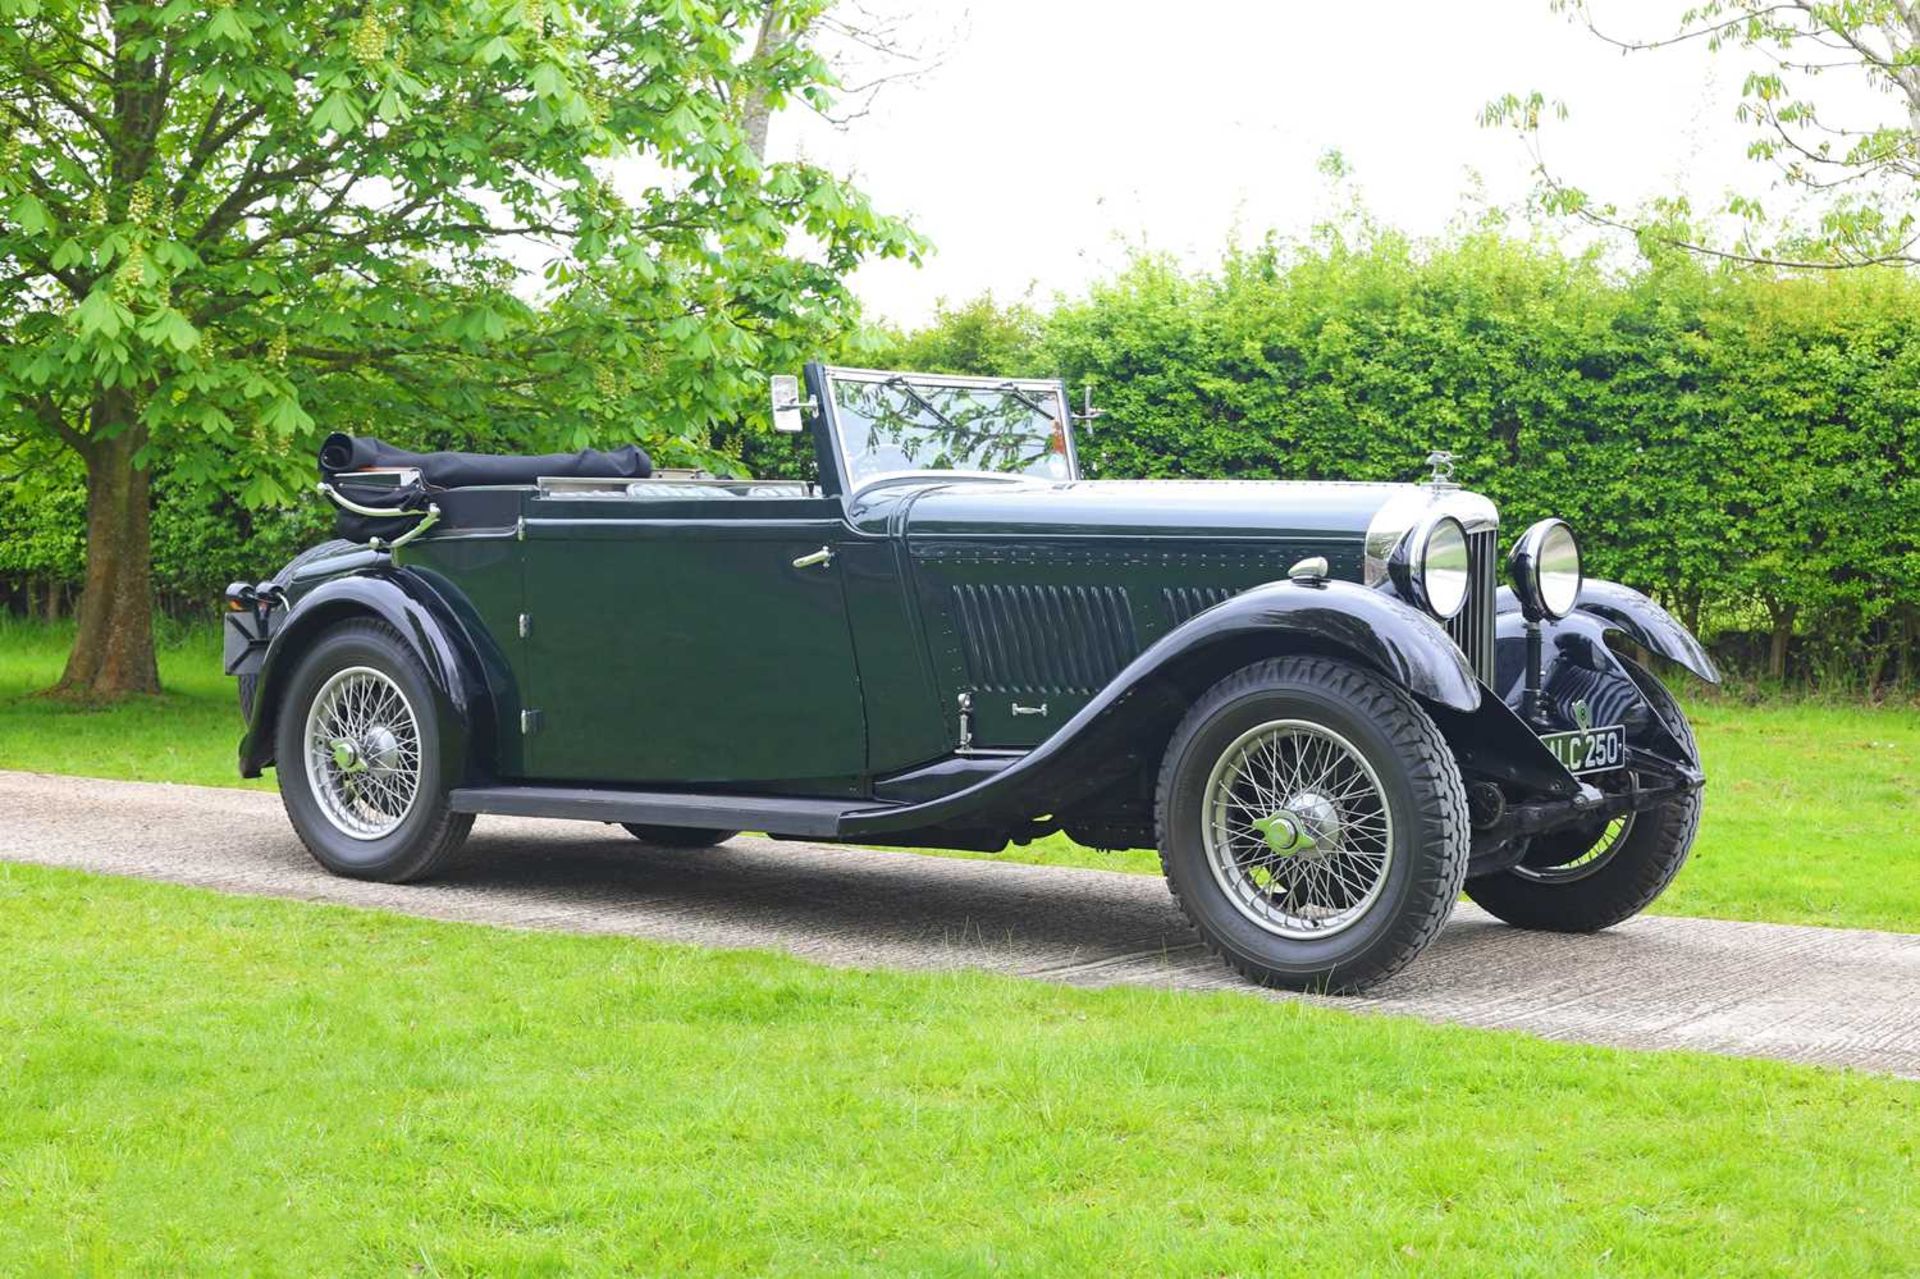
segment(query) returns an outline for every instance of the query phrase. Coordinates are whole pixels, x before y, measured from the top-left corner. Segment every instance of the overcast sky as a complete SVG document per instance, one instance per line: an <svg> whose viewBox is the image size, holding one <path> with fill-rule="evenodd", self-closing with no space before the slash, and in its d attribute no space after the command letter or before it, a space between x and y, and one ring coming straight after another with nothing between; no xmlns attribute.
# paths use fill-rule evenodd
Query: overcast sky
<svg viewBox="0 0 1920 1279"><path fill-rule="evenodd" d="M1731 185L1764 186L1766 174L1743 159L1746 132L1733 119L1743 64L1692 46L1626 58L1552 12L1546 0L1393 0L1368 4L1186 0L1170 3L972 0L914 17L922 33L945 46L945 64L916 82L884 90L871 114L838 131L799 111L774 121L774 153L806 156L854 176L882 209L907 215L936 248L923 268L883 263L863 270L856 284L874 314L909 325L927 318L938 296L961 300L989 289L1002 299L1076 291L1142 245L1210 263L1231 238L1303 234L1330 211L1329 189L1315 162L1330 147L1343 152L1370 207L1381 220L1416 234L1440 233L1467 203L1477 177L1486 201L1518 202L1530 185L1528 156L1511 133L1480 128L1475 117L1489 97L1536 88L1567 101L1573 117L1550 131L1551 157L1587 189L1623 204L1679 190L1711 203ZM1608 24L1642 34L1670 32L1684 3L1595 0Z"/></svg>

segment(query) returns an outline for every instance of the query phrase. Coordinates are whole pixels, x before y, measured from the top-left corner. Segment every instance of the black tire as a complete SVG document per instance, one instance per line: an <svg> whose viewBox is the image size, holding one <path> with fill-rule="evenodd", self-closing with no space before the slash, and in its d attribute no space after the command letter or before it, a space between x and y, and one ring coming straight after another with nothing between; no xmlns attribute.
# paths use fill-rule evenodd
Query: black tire
<svg viewBox="0 0 1920 1279"><path fill-rule="evenodd" d="M1684 865L1696 835L1704 796L1697 790L1686 797L1634 815L1617 830L1612 823L1601 823L1538 836L1521 867L1469 880L1464 888L1472 901L1506 923L1527 929L1577 933L1595 932L1634 917L1659 897ZM1699 756L1693 732L1676 700L1652 673L1621 657L1655 711L1696 760ZM1612 832L1610 845L1592 853Z"/></svg>
<svg viewBox="0 0 1920 1279"><path fill-rule="evenodd" d="M344 539L332 539L303 551L279 570L271 580L277 586L284 587L289 584L296 571L308 563L352 550L356 544ZM251 725L258 684L258 674L248 673L237 677L239 702L244 721Z"/></svg>
<svg viewBox="0 0 1920 1279"><path fill-rule="evenodd" d="M1342 993L1364 990L1400 972L1438 934L1457 900L1469 856L1469 826L1464 786L1456 761L1434 722L1405 691L1373 673L1325 658L1290 657L1256 663L1223 679L1202 695L1177 727L1165 752L1156 794L1156 824L1163 869L1175 898L1206 944L1237 972L1263 985ZM1378 846L1392 849L1370 901L1356 901L1354 918L1329 936L1284 937L1252 919L1254 907L1237 904L1215 871L1206 833L1207 792L1216 767L1239 743L1277 721L1295 721L1335 735L1374 773L1373 801L1387 817Z"/></svg>
<svg viewBox="0 0 1920 1279"><path fill-rule="evenodd" d="M307 850L325 869L339 876L393 883L413 882L432 876L460 850L474 817L448 809L449 791L464 762L450 757L432 685L422 665L395 631L380 621L352 620L329 628L315 640L292 673L278 717L275 746L279 787L287 815ZM309 713L316 698L335 677L356 669L372 671L396 687L411 713L418 765L411 801L392 829L369 837L355 837L330 816L318 787L325 788L328 766L323 759L309 766L306 736Z"/></svg>
<svg viewBox="0 0 1920 1279"><path fill-rule="evenodd" d="M735 830L658 826L635 823L621 823L625 830L643 843L666 848L691 849L712 847L725 843L742 832Z"/></svg>

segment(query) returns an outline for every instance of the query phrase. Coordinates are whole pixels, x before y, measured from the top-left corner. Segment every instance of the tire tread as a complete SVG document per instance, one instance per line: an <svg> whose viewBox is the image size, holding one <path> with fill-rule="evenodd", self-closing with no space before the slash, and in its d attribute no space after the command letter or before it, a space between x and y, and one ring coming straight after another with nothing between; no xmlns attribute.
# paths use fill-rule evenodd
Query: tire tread
<svg viewBox="0 0 1920 1279"><path fill-rule="evenodd" d="M420 796L418 801L432 804L431 818L416 837L413 849L398 864L377 870L335 867L311 838L291 799L291 787L306 785L298 751L292 755L296 776L281 775L279 789L283 806L297 835L313 858L332 873L390 883L413 883L435 876L460 852L473 824L474 814L452 812L447 792ZM361 617L328 627L320 639L358 636L391 645L393 659L407 663L424 685L428 676L398 632L383 621ZM304 715L289 716L289 707L281 707L280 725L284 733L287 723L304 724ZM297 677L286 684L289 697L301 682ZM278 753L283 760L289 757L283 750Z"/></svg>
<svg viewBox="0 0 1920 1279"><path fill-rule="evenodd" d="M1328 993L1353 993L1372 987L1404 970L1436 937L1449 918L1464 882L1470 847L1470 828L1464 785L1455 757L1435 723L1406 691L1363 669L1328 658L1295 656L1270 659L1246 666L1213 686L1193 705L1176 729L1161 764L1155 790L1156 825L1163 872L1177 905L1211 952L1241 976L1264 986L1288 984L1287 978L1221 944L1182 893L1168 865L1166 819L1182 746L1218 708L1245 694L1270 690L1280 684L1305 684L1337 694L1384 727L1416 780L1415 794L1422 798L1418 816L1422 829L1437 834L1442 856L1424 863L1424 878L1414 884L1414 898L1421 906L1399 917L1385 944L1377 947L1364 964L1342 966L1323 988Z"/></svg>

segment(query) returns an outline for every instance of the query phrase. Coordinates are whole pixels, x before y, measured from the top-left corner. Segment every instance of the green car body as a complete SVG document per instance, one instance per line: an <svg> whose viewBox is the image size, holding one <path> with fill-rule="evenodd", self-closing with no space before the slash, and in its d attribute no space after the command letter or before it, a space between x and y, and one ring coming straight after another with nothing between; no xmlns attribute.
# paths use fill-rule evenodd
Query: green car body
<svg viewBox="0 0 1920 1279"><path fill-rule="evenodd" d="M1411 484L1086 480L1079 477L1067 399L1059 383L882 374L808 366L806 388L819 475L810 481L563 477L434 493L433 525L414 536L334 548L274 581L230 591L229 668L253 689L240 766L250 776L273 764L296 668L318 639L353 619L379 621L408 649L432 689L421 727L441 762L449 811L569 816L672 829L760 829L777 836L994 849L1060 829L1099 847L1155 844L1155 781L1175 732L1210 687L1261 662L1323 660L1359 670L1417 705L1445 743L1475 809L1471 869L1483 877L1512 867L1536 836L1698 792L1698 759L1651 705L1643 678L1605 643L1611 632L1713 679L1706 653L1662 609L1627 588L1589 581L1564 617L1530 618L1497 579L1497 519L1491 504L1444 481ZM1466 603L1445 621L1423 610L1401 564L1409 539L1444 512L1466 536ZM1615 725L1657 787L1634 799L1572 772L1542 738ZM1003 412L1018 418L999 471L962 469ZM959 420L984 403L989 425Z"/></svg>

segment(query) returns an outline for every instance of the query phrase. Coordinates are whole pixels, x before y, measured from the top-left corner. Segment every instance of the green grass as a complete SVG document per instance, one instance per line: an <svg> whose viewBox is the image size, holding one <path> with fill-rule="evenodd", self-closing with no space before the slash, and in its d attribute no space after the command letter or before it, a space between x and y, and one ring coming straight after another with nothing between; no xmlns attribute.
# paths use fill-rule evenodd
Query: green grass
<svg viewBox="0 0 1920 1279"><path fill-rule="evenodd" d="M1920 1225L1920 1086L1845 1073L1681 1054L1634 1054L1225 995L1071 990L972 973L917 975L826 970L781 956L481 928L18 866L0 866L0 1255L8 1272L376 1274L749 1273L1450 1273L1911 1273Z"/></svg>
<svg viewBox="0 0 1920 1279"><path fill-rule="evenodd" d="M237 748L242 729L234 680L221 673L219 632L212 627L165 627L158 657L164 694L134 699L103 708L47 699L38 695L58 680L72 635L71 627L24 624L0 616L0 767L90 776L228 786L274 787L272 775L249 783L237 773Z"/></svg>
<svg viewBox="0 0 1920 1279"><path fill-rule="evenodd" d="M1686 708L1700 742L1709 783L1702 824L1688 864L1653 908L1656 913L1920 932L1920 711L1904 706L1833 705L1781 700L1748 707L1726 699L1693 699ZM1158 855L1144 850L1105 855L1057 835L996 856L1045 864L1099 866L1159 874Z"/></svg>
<svg viewBox="0 0 1920 1279"><path fill-rule="evenodd" d="M1920 931L1920 712L1911 706L1877 707L1778 701L1749 706L1727 699L1693 700L1687 704L1700 738L1710 779L1705 817L1691 862L1654 908L1662 913ZM68 631L0 623L0 768L219 785L272 786L272 778L243 784L234 770L240 728L232 681L219 673L217 633L210 629L176 631L161 652L165 695L104 709L69 706L32 695L58 678ZM1159 873L1151 852L1100 853L1057 836L998 855L1014 860Z"/></svg>

